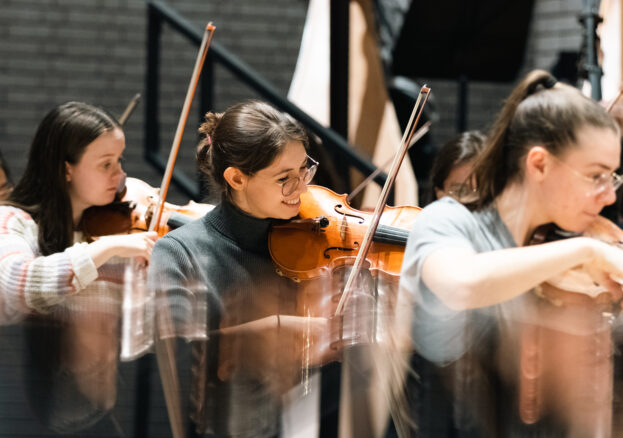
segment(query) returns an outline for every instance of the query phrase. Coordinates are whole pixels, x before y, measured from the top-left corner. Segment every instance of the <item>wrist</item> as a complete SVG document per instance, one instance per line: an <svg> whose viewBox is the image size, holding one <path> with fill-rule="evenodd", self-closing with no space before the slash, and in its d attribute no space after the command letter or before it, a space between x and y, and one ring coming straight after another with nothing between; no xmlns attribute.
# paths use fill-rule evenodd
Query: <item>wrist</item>
<svg viewBox="0 0 623 438"><path fill-rule="evenodd" d="M110 238L107 236L103 236L88 245L88 252L96 267L99 267L105 263L113 256L114 256L113 252L114 248L110 243Z"/></svg>
<svg viewBox="0 0 623 438"><path fill-rule="evenodd" d="M576 239L580 242L579 249L578 249L580 258L584 264L592 261L598 256L599 250L599 246L603 244L603 243L595 239L586 237L580 237Z"/></svg>

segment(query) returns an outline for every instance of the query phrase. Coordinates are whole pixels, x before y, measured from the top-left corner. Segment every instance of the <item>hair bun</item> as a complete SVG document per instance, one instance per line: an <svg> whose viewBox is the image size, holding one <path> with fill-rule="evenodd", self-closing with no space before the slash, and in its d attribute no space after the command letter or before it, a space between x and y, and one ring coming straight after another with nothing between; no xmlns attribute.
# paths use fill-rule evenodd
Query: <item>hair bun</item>
<svg viewBox="0 0 623 438"><path fill-rule="evenodd" d="M208 145L212 145L212 138L214 137L214 133L222 117L223 113L207 112L204 117L204 122L200 125L199 129L199 133L205 136L208 140Z"/></svg>
<svg viewBox="0 0 623 438"><path fill-rule="evenodd" d="M555 86L558 81L554 76L547 72L543 71L537 71L537 77L533 81L526 89L526 97L544 89L551 89Z"/></svg>

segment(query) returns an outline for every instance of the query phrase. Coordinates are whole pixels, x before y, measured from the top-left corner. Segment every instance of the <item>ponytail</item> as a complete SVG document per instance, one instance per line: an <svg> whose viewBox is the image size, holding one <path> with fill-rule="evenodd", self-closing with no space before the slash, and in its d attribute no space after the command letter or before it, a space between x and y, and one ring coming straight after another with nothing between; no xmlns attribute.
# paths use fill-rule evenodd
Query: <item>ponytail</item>
<svg viewBox="0 0 623 438"><path fill-rule="evenodd" d="M506 101L487 138L485 149L475 164L474 171L477 186L478 198L473 207L480 209L488 205L505 189L509 182L523 176L522 160L532 146L541 145L556 157L575 143L577 130L586 125L611 129L618 133L618 127L610 115L594 101L585 97L577 90L569 86L557 82L551 74L541 70L535 70L527 75L517 86Z"/></svg>

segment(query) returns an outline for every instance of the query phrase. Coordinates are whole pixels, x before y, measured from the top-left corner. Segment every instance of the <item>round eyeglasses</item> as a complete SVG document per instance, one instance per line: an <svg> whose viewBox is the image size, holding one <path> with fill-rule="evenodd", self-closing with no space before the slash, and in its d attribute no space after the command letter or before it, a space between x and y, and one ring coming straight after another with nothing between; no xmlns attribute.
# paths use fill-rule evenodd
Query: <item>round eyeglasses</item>
<svg viewBox="0 0 623 438"><path fill-rule="evenodd" d="M470 199L474 197L476 192L476 188L471 185L473 184L465 183L454 183L456 184L451 184L447 190L442 190L443 193L450 196L459 201Z"/></svg>
<svg viewBox="0 0 623 438"><path fill-rule="evenodd" d="M556 160L570 170L577 176L581 178L592 185L592 190L586 195L599 195L605 192L609 188L610 184L615 192L623 183L623 177L615 172L598 174L591 177L585 175L568 164L557 157L552 155Z"/></svg>
<svg viewBox="0 0 623 438"><path fill-rule="evenodd" d="M315 174L317 170L319 163L311 157L307 156L307 166L303 171L302 169L298 177L289 178L282 183L277 183L281 185L282 191L282 195L286 197L292 195L297 189L300 183L307 184L311 181Z"/></svg>

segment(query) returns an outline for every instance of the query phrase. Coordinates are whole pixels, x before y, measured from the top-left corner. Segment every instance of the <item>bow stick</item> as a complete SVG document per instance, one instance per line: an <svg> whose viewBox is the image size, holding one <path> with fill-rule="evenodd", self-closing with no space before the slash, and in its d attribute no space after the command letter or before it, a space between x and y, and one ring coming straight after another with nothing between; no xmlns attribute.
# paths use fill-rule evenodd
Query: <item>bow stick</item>
<svg viewBox="0 0 623 438"><path fill-rule="evenodd" d="M393 158L390 158L367 177L346 197L346 202L350 204L353 198L362 190L379 174L392 162ZM414 145L425 135L429 132L431 124L428 120L425 124L416 131L407 149L409 149Z"/></svg>
<svg viewBox="0 0 623 438"><path fill-rule="evenodd" d="M192 75L178 124L160 189L156 209L149 228L150 231L157 230L161 218L164 204L184 129L196 88L215 28L211 22L206 26L197 58ZM155 344L156 355L161 378L172 431L174 438L181 438L185 435L181 411L179 378L174 355L174 348L175 338L156 339ZM171 318L168 307L165 307L157 318L165 324L169 324Z"/></svg>
<svg viewBox="0 0 623 438"><path fill-rule="evenodd" d="M123 113L123 114L119 117L118 122L122 128L123 127L134 110L139 102L141 97L141 93L136 93L132 99L131 99Z"/></svg>
<svg viewBox="0 0 623 438"><path fill-rule="evenodd" d="M623 86L621 86L619 92L615 98L609 103L606 109L607 112L610 113L614 107L615 105L620 99L623 95Z"/></svg>
<svg viewBox="0 0 623 438"><path fill-rule="evenodd" d="M421 89L397 153L395 157L387 179L376 206L370 225L367 230L344 289L336 310L336 316L341 315L348 300L352 292L354 282L358 275L364 260L370 248L374 234L378 226L382 212L386 204L389 193L408 148L411 143L414 132L430 93L430 89L425 84Z"/></svg>

